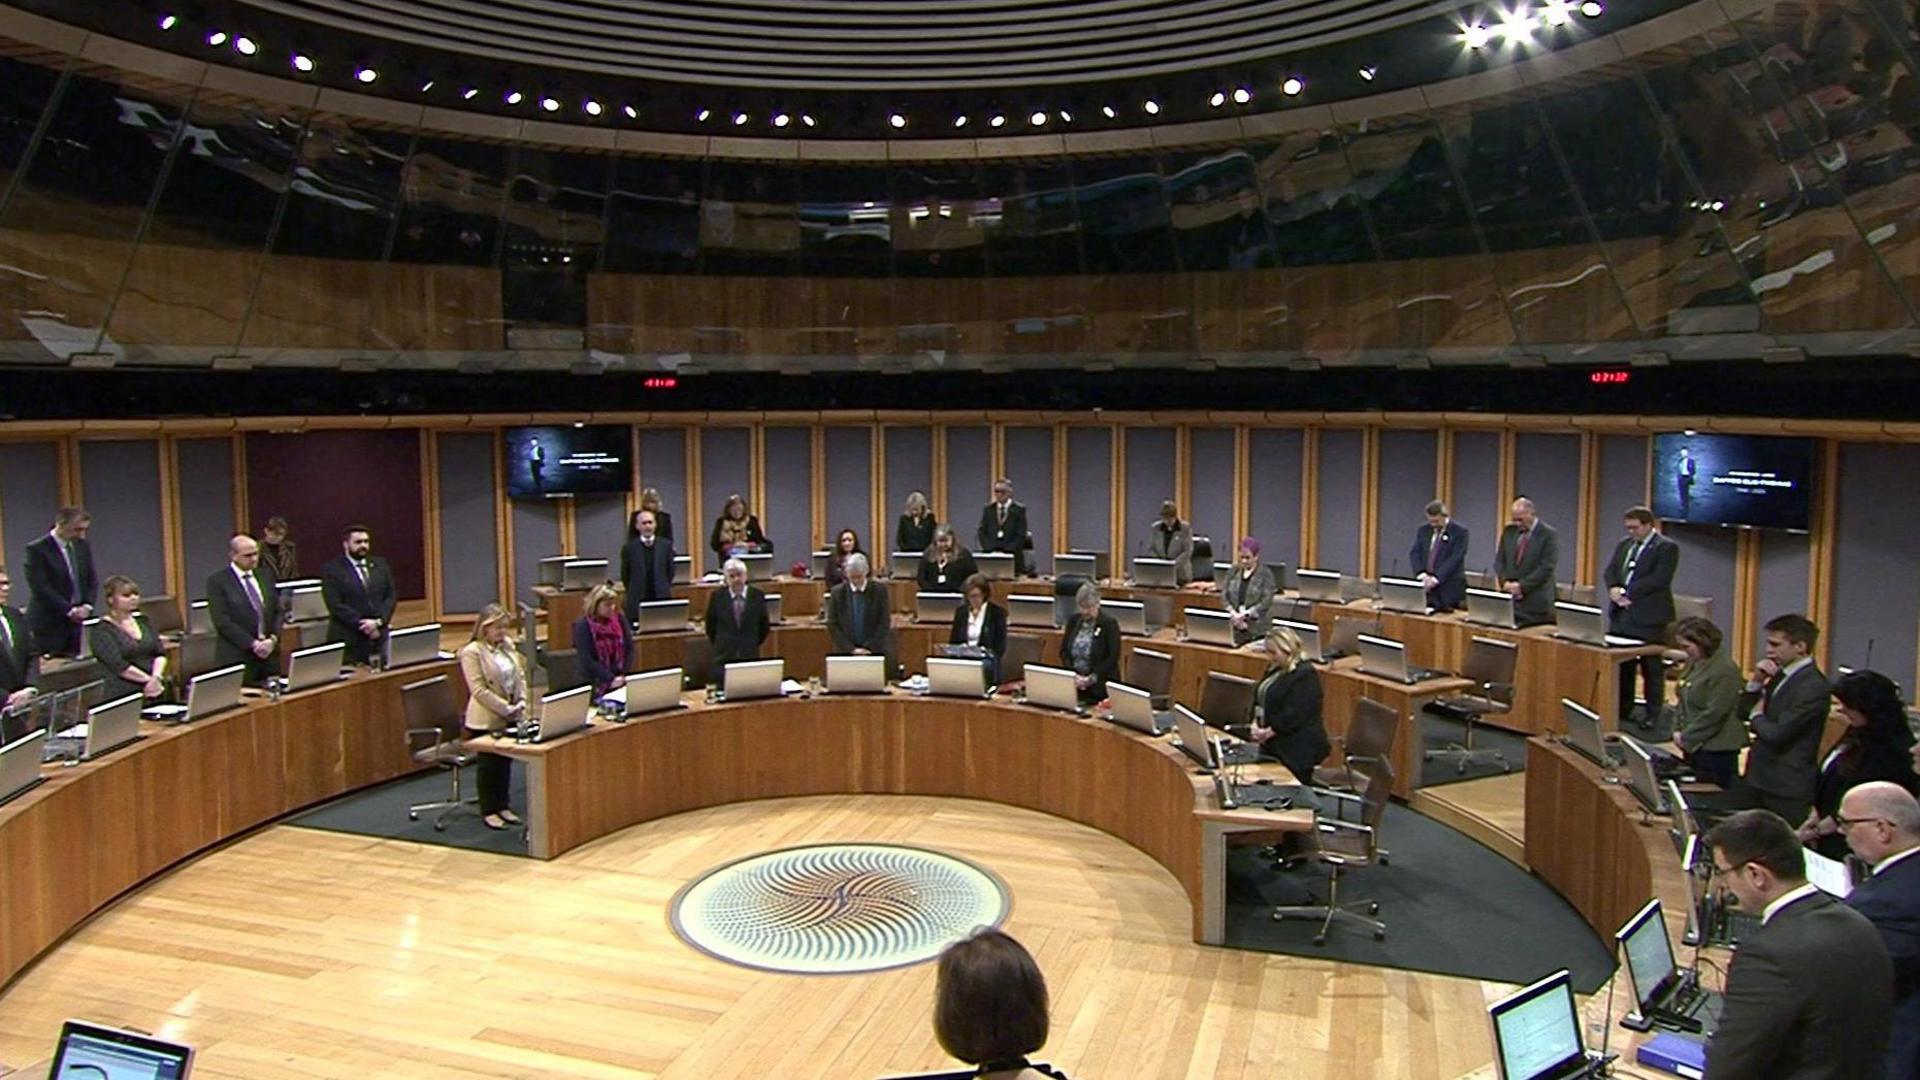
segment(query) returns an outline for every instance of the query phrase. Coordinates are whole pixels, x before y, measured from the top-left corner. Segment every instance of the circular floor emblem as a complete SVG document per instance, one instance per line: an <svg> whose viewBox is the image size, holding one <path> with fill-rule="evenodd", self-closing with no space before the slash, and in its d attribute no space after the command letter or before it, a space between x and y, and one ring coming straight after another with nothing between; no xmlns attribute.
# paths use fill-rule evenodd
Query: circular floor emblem
<svg viewBox="0 0 1920 1080"><path fill-rule="evenodd" d="M837 844L800 847L760 854L718 867L683 888L668 909L675 932L689 944L719 959L758 969L797 973L839 973L872 971L924 962L977 927L1000 925L1011 908L1005 884L989 872L962 859L922 849L880 844Z"/></svg>

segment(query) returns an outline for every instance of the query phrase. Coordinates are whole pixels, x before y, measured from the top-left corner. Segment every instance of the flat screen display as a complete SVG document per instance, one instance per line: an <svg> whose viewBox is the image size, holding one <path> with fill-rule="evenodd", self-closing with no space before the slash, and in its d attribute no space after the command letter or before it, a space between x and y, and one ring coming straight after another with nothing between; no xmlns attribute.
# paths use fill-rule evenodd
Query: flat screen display
<svg viewBox="0 0 1920 1080"><path fill-rule="evenodd" d="M576 495L625 492L631 485L631 430L623 426L544 426L507 429L504 438L508 492L511 499L536 499Z"/></svg>
<svg viewBox="0 0 1920 1080"><path fill-rule="evenodd" d="M1667 521L1805 531L1810 525L1810 489L1815 465L1814 441L1806 438L1691 434L1664 434L1655 436L1652 499L1654 514Z"/></svg>

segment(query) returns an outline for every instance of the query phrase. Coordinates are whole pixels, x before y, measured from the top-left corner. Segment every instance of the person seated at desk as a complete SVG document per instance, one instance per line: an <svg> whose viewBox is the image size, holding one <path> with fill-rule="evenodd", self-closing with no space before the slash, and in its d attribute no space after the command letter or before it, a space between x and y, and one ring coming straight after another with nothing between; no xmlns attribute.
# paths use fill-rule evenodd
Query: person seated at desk
<svg viewBox="0 0 1920 1080"><path fill-rule="evenodd" d="M922 556L916 575L919 591L950 593L964 588L964 584L979 573L972 554L958 543L956 534L950 525L938 525L935 530L933 545Z"/></svg>
<svg viewBox="0 0 1920 1080"><path fill-rule="evenodd" d="M715 676L726 663L759 659L759 648L770 634L770 624L763 591L747 582L748 573L745 564L736 558L729 558L723 565L725 587L714 590L710 596L704 620L704 631L711 645Z"/></svg>
<svg viewBox="0 0 1920 1080"><path fill-rule="evenodd" d="M639 514L643 511L651 512L654 516L656 525L656 536L665 540L671 545L675 539L671 514L663 508L661 496L657 488L647 487L641 491L637 511L630 517L627 539L630 540L639 535Z"/></svg>
<svg viewBox="0 0 1920 1080"><path fill-rule="evenodd" d="M1425 507L1426 524L1418 529L1409 553L1409 565L1419 568L1418 578L1426 588L1427 604L1437 613L1452 611L1465 604L1466 586L1465 565L1470 543L1469 529L1451 521L1449 508L1441 500L1432 500Z"/></svg>
<svg viewBox="0 0 1920 1080"><path fill-rule="evenodd" d="M25 620L20 611L9 604L11 577L4 564L0 564L0 745L11 742L25 734L25 714L37 692L32 685L38 674L39 659L32 646Z"/></svg>
<svg viewBox="0 0 1920 1080"><path fill-rule="evenodd" d="M290 527L285 518L277 515L267 518L259 538L261 545L261 561L279 582L293 581L299 577L297 547L290 537Z"/></svg>
<svg viewBox="0 0 1920 1080"><path fill-rule="evenodd" d="M865 554L854 552L846 559L846 580L833 588L827 599L826 615L830 639L835 653L858 655L888 655L891 630L891 608L888 593L884 586L871 579L869 561Z"/></svg>
<svg viewBox="0 0 1920 1080"><path fill-rule="evenodd" d="M1505 527L1496 551L1494 573L1502 588L1514 598L1514 618L1518 628L1555 623L1553 606L1556 598L1554 577L1557 567L1558 544L1555 530L1539 520L1535 505L1529 498L1519 497L1510 505L1511 523Z"/></svg>
<svg viewBox="0 0 1920 1080"><path fill-rule="evenodd" d="M80 506L66 506L59 509L51 531L27 544L24 571L29 596L26 617L35 652L46 655L73 656L79 651L80 626L93 615L93 604L98 585L88 534L92 516Z"/></svg>
<svg viewBox="0 0 1920 1080"><path fill-rule="evenodd" d="M1688 659L1679 682L1673 726L1675 744L1684 752L1696 777L1726 788L1733 782L1739 751L1748 744L1747 729L1738 712L1743 679L1730 657L1722 650L1723 634L1717 626L1705 618L1691 616L1676 623L1675 638Z"/></svg>
<svg viewBox="0 0 1920 1080"><path fill-rule="evenodd" d="M631 624L623 617L620 600L621 588L617 583L607 582L594 587L586 598L583 615L572 625L572 642L579 671L593 687L593 697L597 702L612 690L624 684L625 675L630 663L632 644Z"/></svg>
<svg viewBox="0 0 1920 1080"><path fill-rule="evenodd" d="M1842 676L1831 686L1832 701L1847 725L1838 742L1823 758L1815 789L1812 809L1797 831L1801 841L1828 858L1843 859L1848 849L1838 818L1840 805L1846 792L1859 785L1878 781L1891 782L1910 792L1920 790L1920 781L1911 765L1910 751L1915 742L1898 686L1888 677L1875 671L1855 671Z"/></svg>
<svg viewBox="0 0 1920 1080"><path fill-rule="evenodd" d="M1851 851L1870 868L1872 874L1849 894L1846 903L1867 918L1880 933L1894 966L1895 986L1894 1015L1887 1065L1888 1080L1912 1080L1920 1075L1920 856L1920 803L1912 793L1893 783L1874 782L1857 786L1845 795L1838 816Z"/></svg>
<svg viewBox="0 0 1920 1080"><path fill-rule="evenodd" d="M471 692L463 723L470 740L503 731L527 719L527 680L518 648L512 639L513 615L501 603L488 603L479 614L469 642L461 647L458 656L464 681ZM505 755L482 752L477 755L477 796L483 824L497 831L522 820L510 807L511 762Z"/></svg>
<svg viewBox="0 0 1920 1080"><path fill-rule="evenodd" d="M1176 505L1169 499L1160 506L1159 516L1149 529L1147 557L1171 560L1174 564L1175 584L1182 587L1192 581L1193 537L1191 525L1179 518Z"/></svg>
<svg viewBox="0 0 1920 1080"><path fill-rule="evenodd" d="M1066 1080L1065 1075L1050 1068L1035 1068L1025 1057L1043 1047L1049 1033L1049 1001L1045 980L1029 952L1010 936L996 929L982 929L946 948L937 964L933 1023L938 1043L951 1056L976 1067L973 1076L998 1080Z"/></svg>
<svg viewBox="0 0 1920 1080"><path fill-rule="evenodd" d="M1239 645L1264 638L1271 624L1271 610L1276 589L1273 574L1260 560L1261 544L1255 537L1247 536L1240 542L1234 569L1227 574L1221 590L1222 601L1231 618L1234 642Z"/></svg>
<svg viewBox="0 0 1920 1080"><path fill-rule="evenodd" d="M1008 625L1006 608L991 602L991 583L982 575L976 573L965 580L964 588L965 604L955 609L948 643L952 645L975 646L983 650L988 660L988 684L999 684L1002 663L1007 647Z"/></svg>
<svg viewBox="0 0 1920 1080"><path fill-rule="evenodd" d="M269 676L280 673L277 632L281 622L278 590L270 572L259 566L259 544L252 538L241 533L229 541L229 566L210 575L206 584L209 617L217 636L214 645L214 663L217 669L240 664L247 669L243 680L250 686L264 685Z"/></svg>
<svg viewBox="0 0 1920 1080"><path fill-rule="evenodd" d="M830 590L849 580L845 564L853 554L866 554L856 531L851 528L844 528L838 533L826 566L825 575L825 586Z"/></svg>
<svg viewBox="0 0 1920 1080"><path fill-rule="evenodd" d="M773 549L771 542L766 537L756 516L750 513L743 497L737 492L729 495L722 512L715 521L710 539L710 546L720 558L725 558L741 554L755 554L770 553Z"/></svg>
<svg viewBox="0 0 1920 1080"><path fill-rule="evenodd" d="M1003 477L994 481L992 488L993 500L983 507L977 529L976 550L983 552L1008 553L1013 555L1015 575L1025 575L1028 566L1026 552L1033 547L1026 506L1012 499L1013 487L1009 479Z"/></svg>
<svg viewBox="0 0 1920 1080"><path fill-rule="evenodd" d="M1119 678L1120 633L1117 621L1100 610L1100 592L1091 581L1081 585L1075 595L1076 611L1064 625L1060 647L1060 666L1074 671L1081 703L1090 704L1105 699L1108 681Z"/></svg>
<svg viewBox="0 0 1920 1080"><path fill-rule="evenodd" d="M1288 626L1272 626L1263 640L1269 666L1255 688L1248 740L1260 744L1261 756L1282 762L1300 784L1311 784L1315 769L1324 762L1332 747L1323 722L1323 693L1319 677L1312 664L1301 660L1299 635Z"/></svg>
<svg viewBox="0 0 1920 1080"><path fill-rule="evenodd" d="M327 643L346 642L345 662L364 666L372 662L389 628L398 600L390 567L384 558L372 555L370 530L364 525L349 525L343 535L342 554L323 565L321 573L323 599L329 615Z"/></svg>
<svg viewBox="0 0 1920 1080"><path fill-rule="evenodd" d="M659 532L657 515L651 510L641 509L632 516L630 535L620 552L620 579L625 594L624 613L629 625L637 623L639 604L644 601L659 601L671 598L674 558L671 538Z"/></svg>
<svg viewBox="0 0 1920 1080"><path fill-rule="evenodd" d="M905 552L921 552L932 546L937 522L923 493L917 490L909 493L896 526L894 551Z"/></svg>
<svg viewBox="0 0 1920 1080"><path fill-rule="evenodd" d="M105 694L103 701L115 701L130 695L140 695L149 702L159 700L166 692L165 676L167 661L164 644L143 618L138 615L141 595L138 585L129 577L114 574L105 583L103 589L105 613L90 631L90 648L101 669Z"/></svg>

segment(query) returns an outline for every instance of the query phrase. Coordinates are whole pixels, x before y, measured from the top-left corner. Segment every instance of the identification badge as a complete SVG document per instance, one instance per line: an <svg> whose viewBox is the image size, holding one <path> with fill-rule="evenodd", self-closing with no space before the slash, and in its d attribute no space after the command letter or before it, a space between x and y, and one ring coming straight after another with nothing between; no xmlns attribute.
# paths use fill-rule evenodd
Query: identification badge
<svg viewBox="0 0 1920 1080"><path fill-rule="evenodd" d="M997 531L996 538L1000 539L1004 539L1005 533L1003 529Z"/></svg>

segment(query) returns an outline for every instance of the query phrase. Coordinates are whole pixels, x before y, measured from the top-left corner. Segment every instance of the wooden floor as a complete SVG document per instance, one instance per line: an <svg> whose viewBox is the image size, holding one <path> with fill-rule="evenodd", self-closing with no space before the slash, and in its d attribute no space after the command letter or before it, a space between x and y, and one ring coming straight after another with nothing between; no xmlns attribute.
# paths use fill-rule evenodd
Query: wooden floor
<svg viewBox="0 0 1920 1080"><path fill-rule="evenodd" d="M1418 789L1410 802L1411 808L1461 832L1518 865L1525 867L1525 773L1512 773Z"/></svg>
<svg viewBox="0 0 1920 1080"><path fill-rule="evenodd" d="M665 904L686 880L724 860L782 846L843 839L914 843L973 858L1007 880L1015 899L1008 929L1034 950L1052 985L1055 1026L1043 1055L1076 1078L1454 1078L1490 1060L1483 1004L1510 989L1497 984L1193 945L1186 901L1173 879L1145 856L1108 835L1038 813L963 800L865 796L765 801L701 811L626 830L550 863L277 826L182 868L102 915L28 971L0 1001L0 1059L17 1064L44 1057L61 1020L72 1015L146 1029L201 1046L201 1080L519 1077L861 1077L951 1066L930 1037L931 965L866 976L793 977L737 969L683 947L666 925Z"/></svg>

